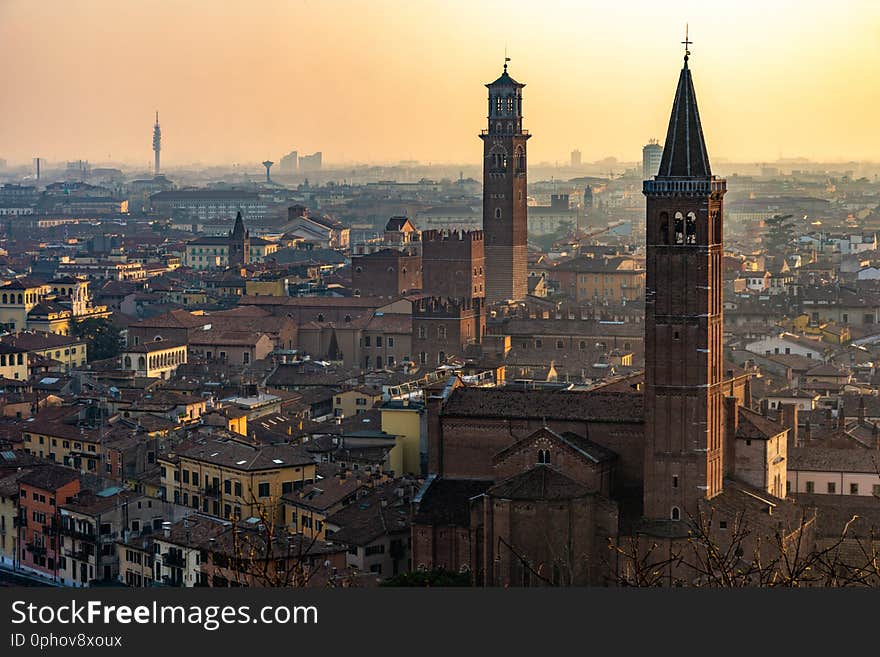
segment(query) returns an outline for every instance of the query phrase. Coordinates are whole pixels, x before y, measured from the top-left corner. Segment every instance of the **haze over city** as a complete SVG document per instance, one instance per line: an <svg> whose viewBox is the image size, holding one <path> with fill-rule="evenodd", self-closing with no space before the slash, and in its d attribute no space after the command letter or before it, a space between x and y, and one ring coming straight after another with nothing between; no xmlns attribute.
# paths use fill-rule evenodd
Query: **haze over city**
<svg viewBox="0 0 880 657"><path fill-rule="evenodd" d="M610 156L634 162L647 138L664 136L671 99L669 80L680 64L685 22L690 23L694 78L699 87L708 148L714 160L757 162L795 156L827 161L876 159L880 143L874 115L880 96L875 80L880 53L880 4L864 0L837 2L739 2L728 8L701 2L678 2L673 12L667 4L638 2L499 2L364 0L241 3L89 0L62 2L6 0L0 4L0 55L5 91L0 99L2 156L12 163L28 163L35 155L52 160L81 159L149 165L152 116L158 108L163 128L164 164L257 162L297 148L302 152L322 150L327 163L417 161L479 163L481 149L476 136L485 115L485 84L496 78L507 48L512 76L528 84L524 126L537 134L530 144L532 162L564 161L572 148L582 149L585 163Z"/></svg>

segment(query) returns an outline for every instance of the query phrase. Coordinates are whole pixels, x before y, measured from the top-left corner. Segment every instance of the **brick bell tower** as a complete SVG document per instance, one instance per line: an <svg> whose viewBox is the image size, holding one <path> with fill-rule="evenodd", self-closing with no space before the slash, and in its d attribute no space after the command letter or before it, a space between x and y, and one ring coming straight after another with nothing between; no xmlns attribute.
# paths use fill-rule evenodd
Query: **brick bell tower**
<svg viewBox="0 0 880 657"><path fill-rule="evenodd" d="M643 183L647 214L645 422L646 444L644 483L644 517L650 520L682 520L697 513L698 502L721 493L724 471L722 368L722 276L723 199L727 181L712 175L699 116L689 63L688 41L686 37L684 65L679 78L658 175Z"/></svg>
<svg viewBox="0 0 880 657"><path fill-rule="evenodd" d="M490 303L524 298L527 293L527 208L526 143L530 136L522 127L522 88L526 85L516 82L507 72L507 58L505 58L504 71L498 79L488 85L488 129L481 132L484 148L483 225L486 268L486 301Z"/></svg>

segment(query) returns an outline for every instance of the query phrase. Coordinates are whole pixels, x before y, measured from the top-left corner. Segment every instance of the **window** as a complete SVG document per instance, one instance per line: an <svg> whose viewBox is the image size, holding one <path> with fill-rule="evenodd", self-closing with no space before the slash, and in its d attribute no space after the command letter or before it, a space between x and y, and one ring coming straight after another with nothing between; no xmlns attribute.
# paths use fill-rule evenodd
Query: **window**
<svg viewBox="0 0 880 657"><path fill-rule="evenodd" d="M873 485L872 488L872 494L875 496L880 496L880 485Z"/></svg>
<svg viewBox="0 0 880 657"><path fill-rule="evenodd" d="M834 482L828 482L827 487L827 492L830 494L835 494L836 492L836 483Z"/></svg>
<svg viewBox="0 0 880 657"><path fill-rule="evenodd" d="M231 490L232 482L229 480L224 480L224 493L227 494L231 494ZM228 516L228 512L226 515Z"/></svg>
<svg viewBox="0 0 880 657"><path fill-rule="evenodd" d="M550 464L550 454L549 450L543 449L538 451L538 464Z"/></svg>
<svg viewBox="0 0 880 657"><path fill-rule="evenodd" d="M438 327L438 331L437 332L438 338L443 339L447 338L447 330L445 326L440 326L442 327Z"/></svg>
<svg viewBox="0 0 880 657"><path fill-rule="evenodd" d="M559 349L563 349L564 347L564 341L562 340L557 340L556 343L556 348Z"/></svg>
<svg viewBox="0 0 880 657"><path fill-rule="evenodd" d="M370 347L371 345L371 337L369 336L364 336L364 346L366 347Z"/></svg>
<svg viewBox="0 0 880 657"><path fill-rule="evenodd" d="M859 487L858 483L851 483L850 486L850 494L853 495L858 495L859 493Z"/></svg>
<svg viewBox="0 0 880 657"><path fill-rule="evenodd" d="M258 485L258 496L262 498L269 497L270 493L270 486L268 482L263 482Z"/></svg>
<svg viewBox="0 0 880 657"><path fill-rule="evenodd" d="M236 481L235 483L234 481L234 495L238 497L242 497L242 486L241 482Z"/></svg>
<svg viewBox="0 0 880 657"><path fill-rule="evenodd" d="M815 485L813 481L807 481L806 484L806 492L809 493L814 493L815 491Z"/></svg>
<svg viewBox="0 0 880 657"><path fill-rule="evenodd" d="M671 512L671 519L675 521L680 520L680 511L678 507L672 507Z"/></svg>
<svg viewBox="0 0 880 657"><path fill-rule="evenodd" d="M183 483L189 483L189 471L184 469L182 472L183 476Z"/></svg>
<svg viewBox="0 0 880 657"><path fill-rule="evenodd" d="M289 481L285 481L287 482L282 482L282 494L287 494L292 492L293 490L293 482Z"/></svg>
<svg viewBox="0 0 880 657"><path fill-rule="evenodd" d="M387 340L387 346L390 348L394 347L394 338L392 337L388 337Z"/></svg>
<svg viewBox="0 0 880 657"><path fill-rule="evenodd" d="M723 530L726 529L727 529L727 521L725 520L721 520L719 523L719 528Z"/></svg>
<svg viewBox="0 0 880 657"><path fill-rule="evenodd" d="M674 488L678 488L679 480L678 475L673 475L672 487Z"/></svg>

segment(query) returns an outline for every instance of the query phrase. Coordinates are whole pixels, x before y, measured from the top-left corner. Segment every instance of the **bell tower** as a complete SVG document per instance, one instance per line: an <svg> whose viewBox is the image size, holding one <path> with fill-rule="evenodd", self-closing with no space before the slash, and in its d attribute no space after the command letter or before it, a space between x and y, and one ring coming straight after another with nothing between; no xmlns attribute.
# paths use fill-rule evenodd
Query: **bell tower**
<svg viewBox="0 0 880 657"><path fill-rule="evenodd" d="M724 463L722 368L722 304L723 200L727 181L712 175L688 62L687 37L684 64L679 77L658 175L643 183L647 214L645 422L646 444L644 483L644 517L651 520L683 520L696 513L699 500L713 497L722 491L724 471L730 465Z"/></svg>
<svg viewBox="0 0 880 657"><path fill-rule="evenodd" d="M496 80L488 85L488 128L480 133L484 146L483 225L486 268L486 301L490 303L523 298L527 293L527 174L526 145L530 135L522 129L522 89L525 85L514 80L507 72L507 57L505 59L503 74Z"/></svg>

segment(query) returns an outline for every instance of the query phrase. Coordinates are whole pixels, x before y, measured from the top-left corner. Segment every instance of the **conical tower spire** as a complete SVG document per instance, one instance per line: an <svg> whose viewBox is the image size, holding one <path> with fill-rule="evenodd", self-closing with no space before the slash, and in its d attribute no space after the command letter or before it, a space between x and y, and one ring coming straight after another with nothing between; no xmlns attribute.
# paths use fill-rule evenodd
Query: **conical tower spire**
<svg viewBox="0 0 880 657"><path fill-rule="evenodd" d="M688 63L690 53L687 47L691 43L686 36L684 63L680 75L670 118L664 149L658 174L660 178L670 177L681 178L702 178L711 177L711 169L700 120L692 78Z"/></svg>

